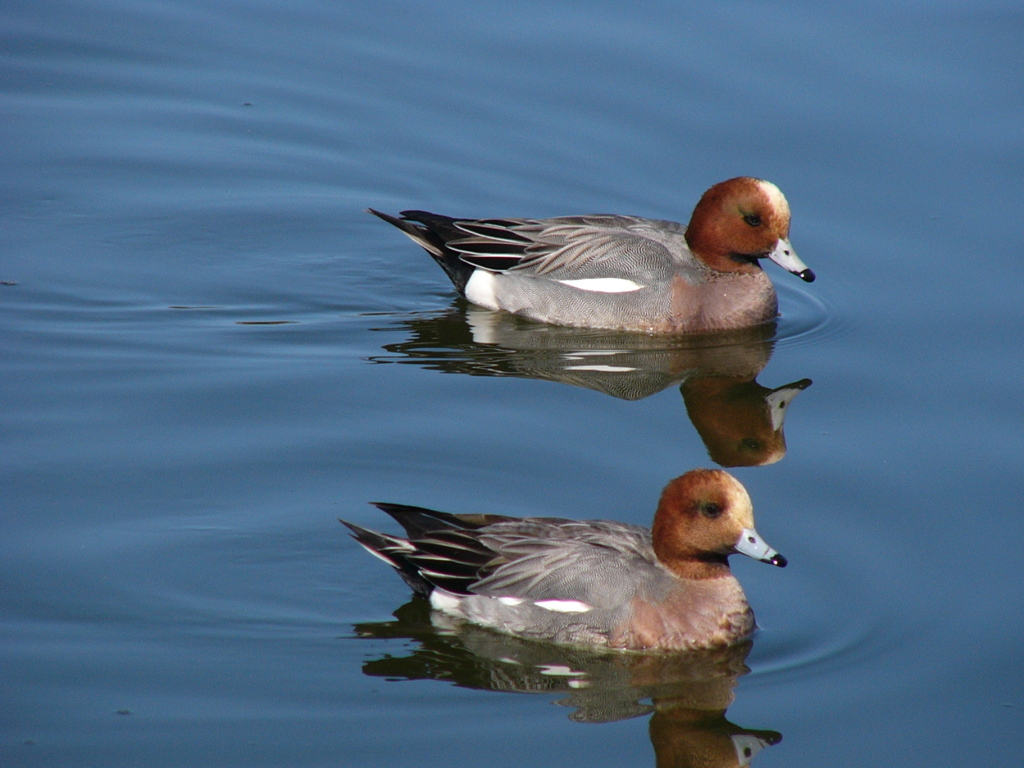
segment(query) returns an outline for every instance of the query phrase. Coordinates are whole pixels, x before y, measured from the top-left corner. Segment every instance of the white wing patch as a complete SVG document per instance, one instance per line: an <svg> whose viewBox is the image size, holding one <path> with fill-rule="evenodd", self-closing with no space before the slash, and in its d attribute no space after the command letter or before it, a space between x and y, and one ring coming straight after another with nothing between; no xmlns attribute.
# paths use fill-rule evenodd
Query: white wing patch
<svg viewBox="0 0 1024 768"><path fill-rule="evenodd" d="M574 366L566 366L564 370L584 371L607 372L614 373L633 372L637 368L619 366L597 365L578 365Z"/></svg>
<svg viewBox="0 0 1024 768"><path fill-rule="evenodd" d="M556 281L565 285L585 291L607 293L622 293L635 291L646 287L628 279L616 278L590 278L588 279L566 280Z"/></svg>
<svg viewBox="0 0 1024 768"><path fill-rule="evenodd" d="M537 607L554 612L571 613L584 613L593 609L593 606L576 600L563 600L552 599L538 601L534 603Z"/></svg>

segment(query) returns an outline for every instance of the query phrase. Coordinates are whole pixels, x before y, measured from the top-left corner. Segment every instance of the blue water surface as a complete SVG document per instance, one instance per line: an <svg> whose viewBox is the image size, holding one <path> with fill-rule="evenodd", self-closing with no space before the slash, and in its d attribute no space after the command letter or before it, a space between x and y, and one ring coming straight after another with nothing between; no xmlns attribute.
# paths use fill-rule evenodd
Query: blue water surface
<svg viewBox="0 0 1024 768"><path fill-rule="evenodd" d="M1017 765L1024 726L1024 588L1020 579L1024 274L1016 213L1024 199L1024 8L1005 2L875 3L286 3L263 0L10 0L0 11L0 324L0 430L0 762L4 765L654 765ZM692 466L728 465L752 493L760 533L791 560L787 570L734 562L761 625L751 647L694 664L589 655L440 624L386 567L358 548L335 519L388 527L369 501L395 501L460 512L612 518L647 526L662 486ZM793 207L792 244L820 278L810 286L771 266L783 317L766 335L713 344L549 329L466 306L427 255L363 209L424 209L462 216L539 216L606 211L685 221L706 187L741 173L774 180ZM778 436L754 407L769 389L806 379Z"/></svg>

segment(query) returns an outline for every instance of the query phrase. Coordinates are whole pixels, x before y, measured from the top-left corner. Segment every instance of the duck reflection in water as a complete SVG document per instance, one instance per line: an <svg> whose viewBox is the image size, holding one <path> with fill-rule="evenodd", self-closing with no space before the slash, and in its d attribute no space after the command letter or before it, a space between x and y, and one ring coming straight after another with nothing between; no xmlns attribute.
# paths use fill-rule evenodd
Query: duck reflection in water
<svg viewBox="0 0 1024 768"><path fill-rule="evenodd" d="M739 583L729 568L729 557L738 553L782 568L788 563L755 530L751 499L741 484L724 470L697 469L671 480L662 492L651 529L619 522L540 517L522 518L480 514L453 514L399 504L375 504L404 527L407 538L378 532L342 520L366 551L390 565L420 598L397 612L398 623L358 625L355 634L364 637L408 637L421 645L408 657L379 659L365 666L365 673L403 679L438 678L468 687L510 691L560 691L568 695L559 702L574 709L574 721L606 722L652 713L651 734L660 765L745 765L756 751L779 740L778 733L743 730L724 719L738 677L748 671L744 663L755 627L754 616Z"/></svg>
<svg viewBox="0 0 1024 768"><path fill-rule="evenodd" d="M603 653L515 638L452 619L430 608L427 600L417 597L394 612L396 621L356 624L353 631L357 638L414 641L415 647L406 655L388 655L364 663L363 674L394 680L439 680L464 688L501 692L555 694L557 705L571 708L570 719L581 723L606 723L650 715L649 734L659 768L748 766L758 752L782 740L778 731L745 729L727 720L726 711L734 699L737 680L750 671L744 662L753 644L749 641L719 649L675 654Z"/></svg>
<svg viewBox="0 0 1024 768"><path fill-rule="evenodd" d="M772 356L777 328L774 323L736 331L678 337L560 327L532 322L508 313L480 309L461 300L448 313L400 319L398 326L410 334L407 340L382 347L391 354L369 358L375 363L413 364L447 373L541 379L582 387L627 400L640 400L672 386L680 387L688 415L715 463L727 467L767 465L779 461L785 454L784 417L793 398L813 383L808 378L773 388L764 387L755 380ZM380 330L394 331L394 325Z"/></svg>

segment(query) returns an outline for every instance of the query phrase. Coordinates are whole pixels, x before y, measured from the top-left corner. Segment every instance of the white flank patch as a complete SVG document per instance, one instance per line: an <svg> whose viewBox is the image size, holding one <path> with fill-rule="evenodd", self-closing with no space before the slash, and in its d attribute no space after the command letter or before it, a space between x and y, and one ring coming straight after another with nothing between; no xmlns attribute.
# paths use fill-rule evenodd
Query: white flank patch
<svg viewBox="0 0 1024 768"><path fill-rule="evenodd" d="M433 608L443 611L458 611L461 602L460 598L439 588L435 588L430 595L430 603Z"/></svg>
<svg viewBox="0 0 1024 768"><path fill-rule="evenodd" d="M496 274L478 268L472 274L465 287L465 297L471 302L479 306L494 310L499 309L495 290L496 284Z"/></svg>
<svg viewBox="0 0 1024 768"><path fill-rule="evenodd" d="M576 671L566 666L560 665L541 665L537 668L541 674L552 676L571 676L573 677L585 675L586 672Z"/></svg>
<svg viewBox="0 0 1024 768"><path fill-rule="evenodd" d="M564 370L587 371L610 372L616 373L623 372L632 372L637 369L630 367L599 365L578 365L576 366L566 366Z"/></svg>
<svg viewBox="0 0 1024 768"><path fill-rule="evenodd" d="M564 280L557 281L565 285L586 291L608 293L618 293L635 291L645 287L631 280L618 278L588 278L590 279Z"/></svg>
<svg viewBox="0 0 1024 768"><path fill-rule="evenodd" d="M500 603L507 606L516 606L521 605L525 600L522 598L510 596L503 596L496 598Z"/></svg>
<svg viewBox="0 0 1024 768"><path fill-rule="evenodd" d="M578 689L587 688L591 685L590 681L579 679L567 681L567 685L571 688Z"/></svg>
<svg viewBox="0 0 1024 768"><path fill-rule="evenodd" d="M594 607L580 601L572 600L559 600L553 599L534 602L535 605L549 611L567 613L584 613L590 611Z"/></svg>

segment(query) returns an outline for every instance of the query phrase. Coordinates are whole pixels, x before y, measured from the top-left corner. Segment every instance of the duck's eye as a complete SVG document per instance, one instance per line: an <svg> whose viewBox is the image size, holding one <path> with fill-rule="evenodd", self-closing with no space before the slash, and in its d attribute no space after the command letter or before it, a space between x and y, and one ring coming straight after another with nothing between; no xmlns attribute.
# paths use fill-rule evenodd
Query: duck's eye
<svg viewBox="0 0 1024 768"><path fill-rule="evenodd" d="M710 519L715 519L722 515L723 509L721 505L713 502L705 502L700 505L700 511L702 515Z"/></svg>
<svg viewBox="0 0 1024 768"><path fill-rule="evenodd" d="M762 219L758 214L752 213L748 213L743 216L745 223L752 227L759 227L762 223Z"/></svg>

